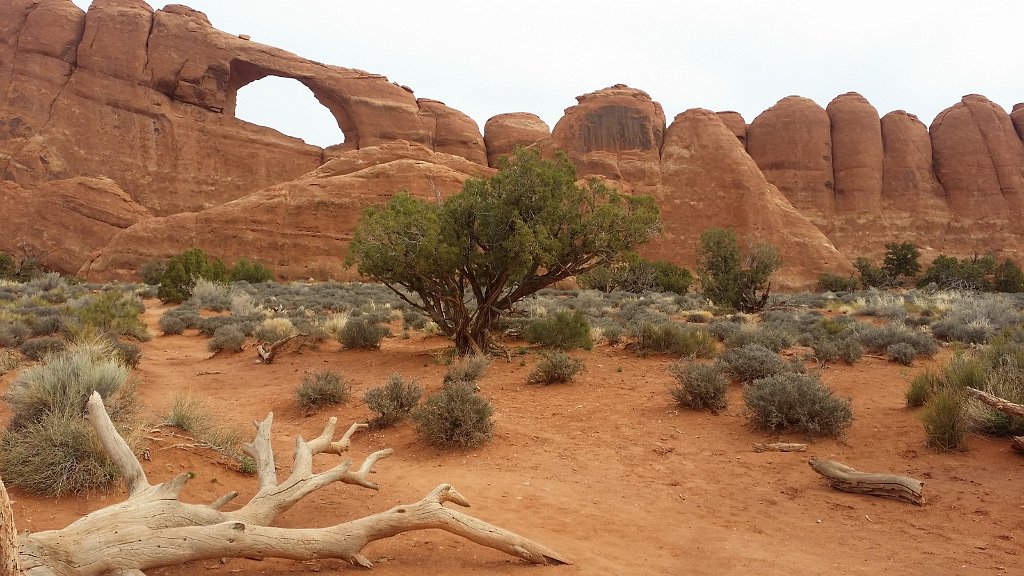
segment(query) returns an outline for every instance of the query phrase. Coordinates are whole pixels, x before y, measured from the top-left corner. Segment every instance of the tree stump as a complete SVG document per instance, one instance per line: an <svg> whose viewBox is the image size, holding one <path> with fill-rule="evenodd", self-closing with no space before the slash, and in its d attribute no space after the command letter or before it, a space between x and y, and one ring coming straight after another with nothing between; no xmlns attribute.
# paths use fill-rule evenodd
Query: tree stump
<svg viewBox="0 0 1024 576"><path fill-rule="evenodd" d="M921 493L924 485L921 481L907 477L884 473L870 473L860 472L844 464L834 461L811 458L808 463L812 469L826 478L832 487L841 491L887 497L903 500L920 506L925 502Z"/></svg>

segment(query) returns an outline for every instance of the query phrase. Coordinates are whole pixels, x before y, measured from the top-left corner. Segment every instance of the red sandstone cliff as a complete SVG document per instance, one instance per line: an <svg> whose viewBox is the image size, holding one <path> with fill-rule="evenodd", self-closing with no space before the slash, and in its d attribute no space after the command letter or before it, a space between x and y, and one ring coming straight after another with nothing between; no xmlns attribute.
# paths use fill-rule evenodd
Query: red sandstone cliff
<svg viewBox="0 0 1024 576"><path fill-rule="evenodd" d="M882 115L858 93L841 94L825 108L806 98L788 96L749 123L734 112L685 111L668 126L662 106L641 90L618 85L581 96L552 129L530 113L502 114L486 122L483 136L473 119L435 100L425 99L379 75L319 63L216 30L203 13L175 4L156 11L140 0L95 0L86 14L67 0L5 0L0 6L0 206L6 217L0 249L42 256L49 267L99 278L130 277L142 262L198 245L230 260L242 256L261 258L288 278L337 275L358 210L404 188L432 198L455 192L466 178L489 174L500 157L519 145L566 151L584 175L602 176L629 192L654 194L662 205L665 234L644 249L648 254L691 266L700 232L713 225L734 228L744 237L778 245L787 265L778 278L788 288L809 284L824 270L848 274L853 256L880 256L886 241L913 241L929 252L963 255L995 249L1016 257L1024 247L1024 105L1009 113L980 96L968 96L939 115L929 128L902 110ZM333 115L346 140L325 150L233 117L238 89L269 75L295 79L305 85Z"/></svg>

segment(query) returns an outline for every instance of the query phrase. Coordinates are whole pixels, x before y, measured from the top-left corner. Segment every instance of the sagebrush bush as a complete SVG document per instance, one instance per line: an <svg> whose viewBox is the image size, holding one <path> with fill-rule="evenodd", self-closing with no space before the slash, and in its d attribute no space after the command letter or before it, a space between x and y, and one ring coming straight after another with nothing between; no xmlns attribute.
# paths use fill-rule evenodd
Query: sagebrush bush
<svg viewBox="0 0 1024 576"><path fill-rule="evenodd" d="M143 355L141 347L133 342L125 341L119 340L112 340L111 344L114 357L120 360L127 368L136 368L141 361Z"/></svg>
<svg viewBox="0 0 1024 576"><path fill-rule="evenodd" d="M579 348L590 350L593 344L590 331L590 324L586 316L578 311L560 310L553 316L534 320L527 325L524 336L527 342L561 350L569 350Z"/></svg>
<svg viewBox="0 0 1024 576"><path fill-rule="evenodd" d="M951 390L944 390L934 395L927 403L923 412L920 416L924 427L928 445L938 450L947 451L962 450L966 448L967 430L963 393Z"/></svg>
<svg viewBox="0 0 1024 576"><path fill-rule="evenodd" d="M370 389L363 395L363 401L369 409L376 413L375 417L370 420L370 424L376 428L385 428L396 424L405 419L418 403L423 391L414 378L407 382L397 373L392 375L384 386Z"/></svg>
<svg viewBox="0 0 1024 576"><path fill-rule="evenodd" d="M300 409L307 411L312 411L326 405L346 404L351 392L351 384L343 380L340 375L332 371L321 371L306 374L296 392Z"/></svg>
<svg viewBox="0 0 1024 576"><path fill-rule="evenodd" d="M722 367L717 364L699 364L695 363L681 364L676 363L669 366L670 373L675 377L677 384L670 389L670 393L680 405L697 409L705 409L715 412L727 408L727 395L729 380L723 372Z"/></svg>
<svg viewBox="0 0 1024 576"><path fill-rule="evenodd" d="M720 361L731 376L736 380L742 382L750 382L754 380L792 371L792 366L784 361L780 355L758 344L748 344L738 348L728 348L720 357Z"/></svg>
<svg viewBox="0 0 1024 576"><path fill-rule="evenodd" d="M12 322L8 321L0 322L0 347L11 348L18 348L25 340L31 336L31 329L23 323L19 321Z"/></svg>
<svg viewBox="0 0 1024 576"><path fill-rule="evenodd" d="M167 265L165 261L148 261L143 263L140 269L140 275L141 279L144 284L154 286L159 285Z"/></svg>
<svg viewBox="0 0 1024 576"><path fill-rule="evenodd" d="M220 312L230 307L231 303L231 299L229 287L225 283L201 278L197 278L191 289L191 294L187 302L197 308Z"/></svg>
<svg viewBox="0 0 1024 576"><path fill-rule="evenodd" d="M841 436L852 421L853 416L850 401L835 396L830 388L824 385L816 375L790 373L777 375L757 380L744 388L744 399L752 421L759 427L767 430L792 429L803 432L810 437L817 435Z"/></svg>
<svg viewBox="0 0 1024 576"><path fill-rule="evenodd" d="M712 319L707 327L708 331L719 340L723 342L733 335L743 329L743 322L737 317L720 317Z"/></svg>
<svg viewBox="0 0 1024 576"><path fill-rule="evenodd" d="M427 398L424 402L410 413L420 436L431 445L443 447L470 447L479 445L490 439L493 429L492 415L493 409L489 401L476 394L471 383L453 382Z"/></svg>
<svg viewBox="0 0 1024 576"><path fill-rule="evenodd" d="M360 317L353 317L349 316L344 326L338 333L338 339L345 349L379 349L382 340L390 333L387 327Z"/></svg>
<svg viewBox="0 0 1024 576"><path fill-rule="evenodd" d="M904 342L897 342L886 347L886 355L891 361L908 366L912 365L917 355L917 350L911 344Z"/></svg>
<svg viewBox="0 0 1024 576"><path fill-rule="evenodd" d="M641 356L652 354L667 354L679 357L709 358L714 356L716 349L716 341L704 327L698 327L683 325L673 322L665 322L657 324L644 323L635 330L635 352Z"/></svg>
<svg viewBox="0 0 1024 576"><path fill-rule="evenodd" d="M487 357L483 355L476 355L462 358L450 365L446 371L443 378L443 382L447 384L454 381L475 382L484 374L489 363Z"/></svg>
<svg viewBox="0 0 1024 576"><path fill-rule="evenodd" d="M208 342L208 349L213 352L217 352L223 350L236 353L241 351L245 340L245 335L240 329L232 325L226 325L217 328Z"/></svg>
<svg viewBox="0 0 1024 576"><path fill-rule="evenodd" d="M261 305L259 305L253 296L246 292L240 291L233 291L230 295L230 301L229 308L232 316L244 318L263 316L264 311Z"/></svg>
<svg viewBox="0 0 1024 576"><path fill-rule="evenodd" d="M528 383L533 384L546 385L571 382L573 378L585 368L583 361L575 358L562 351L541 352L542 358L527 378Z"/></svg>
<svg viewBox="0 0 1024 576"><path fill-rule="evenodd" d="M760 345L774 352L778 352L794 344L796 340L792 333L780 326L768 323L757 325L746 325L726 338L725 345L730 348L736 348L751 344Z"/></svg>
<svg viewBox="0 0 1024 576"><path fill-rule="evenodd" d="M28 358L35 361L42 360L45 355L62 350L66 347L65 339L53 337L43 337L41 338L36 338L23 342L19 348L19 351Z"/></svg>
<svg viewBox="0 0 1024 576"><path fill-rule="evenodd" d="M1 376L14 369L18 366L20 362L17 353L10 349L6 348L0 348L0 376Z"/></svg>
<svg viewBox="0 0 1024 576"><path fill-rule="evenodd" d="M884 353L889 346L899 343L907 343L915 349L917 357L932 357L938 350L938 344L932 336L908 326L900 322L893 322L881 327L864 324L857 324L857 338L866 349L876 353Z"/></svg>
<svg viewBox="0 0 1024 576"><path fill-rule="evenodd" d="M252 334L257 340L266 342L273 343L288 337L295 333L295 328L292 322L287 318L269 318L262 321Z"/></svg>
<svg viewBox="0 0 1024 576"><path fill-rule="evenodd" d="M1021 321L1021 313L1016 307L1010 297L1003 295L964 294L951 299L947 310L938 320L931 325L932 332L936 337L949 341L958 341L973 344L980 344L987 341L998 332Z"/></svg>

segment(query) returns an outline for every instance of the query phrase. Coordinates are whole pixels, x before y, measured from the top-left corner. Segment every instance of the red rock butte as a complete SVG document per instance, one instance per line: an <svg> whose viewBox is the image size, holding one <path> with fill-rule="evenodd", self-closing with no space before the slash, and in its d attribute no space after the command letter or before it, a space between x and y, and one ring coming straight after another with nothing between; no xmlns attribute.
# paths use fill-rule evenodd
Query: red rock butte
<svg viewBox="0 0 1024 576"><path fill-rule="evenodd" d="M567 152L582 176L600 176L627 192L655 195L662 209L664 233L642 250L647 255L693 267L699 234L708 227L730 227L747 241L766 241L780 248L785 264L776 281L783 288L807 287L824 271L849 275L856 256L880 257L887 241L909 241L921 246L926 260L940 253L962 256L992 251L1020 262L1024 245L1024 104L1007 112L981 95L968 95L938 115L930 127L904 111L880 113L859 93L841 94L825 107L800 96L787 96L748 123L737 112L683 111L668 124L662 106L640 90L617 84L579 97L552 129L533 113L498 114L481 128L466 115L377 74L320 63L217 30L203 13L177 4L154 10L142 0L95 0L85 13L69 0L3 0L0 9L0 200L4 216L0 251L40 257L48 268L96 279L137 279L140 264L198 246L229 261L248 256L268 264L283 278L351 278L341 266L360 210L402 190L433 199L459 191L465 179L492 174L499 158L520 145ZM301 82L332 115L345 136L344 143L324 149L234 117L237 90L268 75Z"/></svg>

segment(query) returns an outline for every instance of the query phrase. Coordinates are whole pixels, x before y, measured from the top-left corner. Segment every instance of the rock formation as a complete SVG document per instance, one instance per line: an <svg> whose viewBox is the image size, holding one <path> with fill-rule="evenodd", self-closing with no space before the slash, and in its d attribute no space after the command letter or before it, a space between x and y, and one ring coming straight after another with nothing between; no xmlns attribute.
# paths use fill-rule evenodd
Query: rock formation
<svg viewBox="0 0 1024 576"><path fill-rule="evenodd" d="M790 95L747 124L737 112L685 111L667 129L663 108L643 91L620 84L581 96L552 129L532 113L495 115L481 130L469 116L376 74L316 62L215 29L205 14L177 4L155 11L142 0L95 0L86 14L68 0L6 0L0 4L0 201L5 218L0 250L42 257L46 267L96 278L134 278L140 264L198 245L229 261L243 256L264 261L285 278L345 276L340 264L360 209L404 189L432 199L451 194L468 178L492 173L498 159L518 146L536 146L546 154L564 149L584 177L603 177L627 192L653 194L661 203L665 233L643 252L692 267L700 233L713 225L734 228L746 241L765 240L779 247L786 265L778 277L782 287L808 286L824 270L847 274L855 256L880 257L887 241L912 241L923 247L927 258L940 252L960 256L992 251L1019 258L1024 247L1024 104L1008 113L982 96L971 95L938 115L930 128L902 110L882 115L863 97L853 92L838 96L825 108L806 98ZM233 117L239 89L270 75L301 82L334 117L345 140L325 149Z"/></svg>

